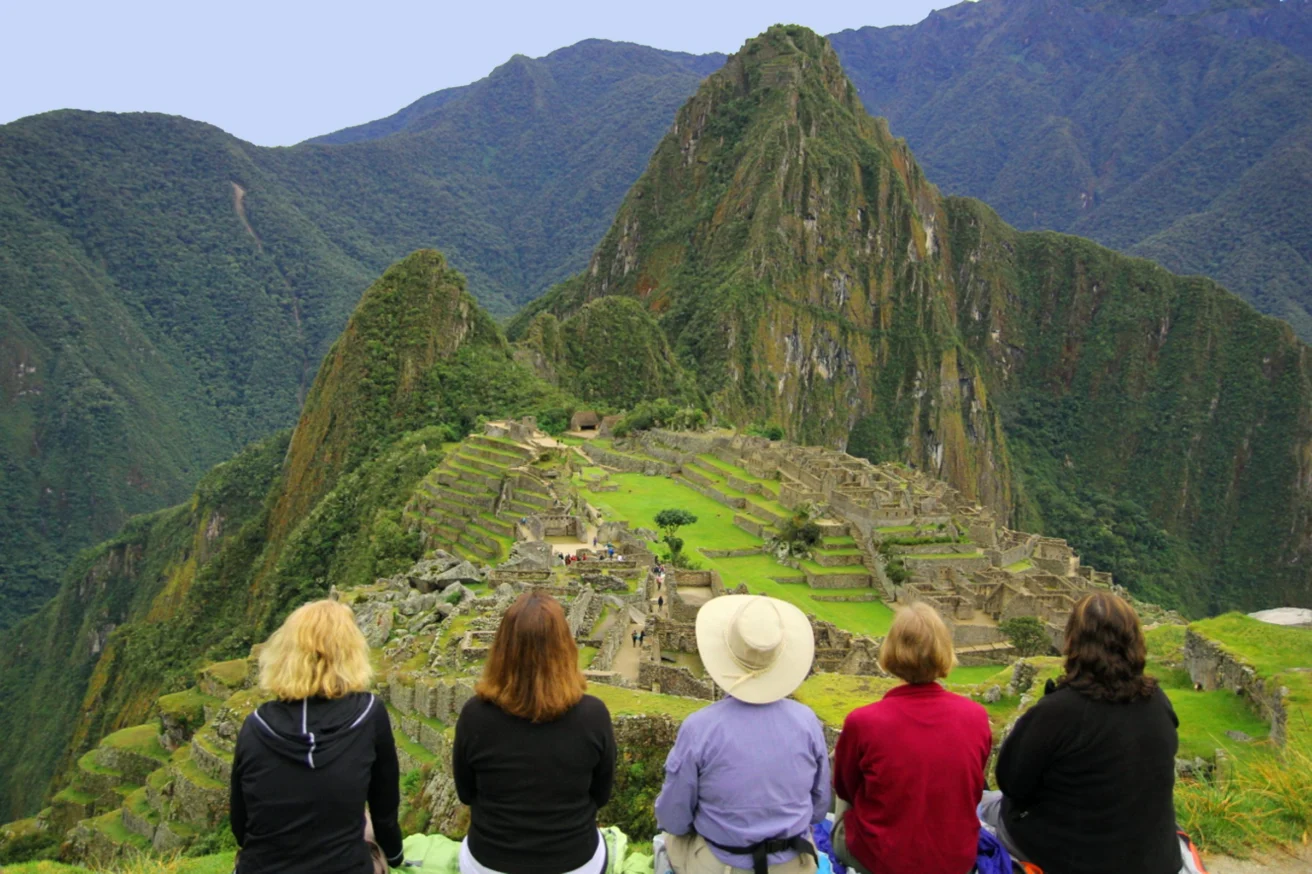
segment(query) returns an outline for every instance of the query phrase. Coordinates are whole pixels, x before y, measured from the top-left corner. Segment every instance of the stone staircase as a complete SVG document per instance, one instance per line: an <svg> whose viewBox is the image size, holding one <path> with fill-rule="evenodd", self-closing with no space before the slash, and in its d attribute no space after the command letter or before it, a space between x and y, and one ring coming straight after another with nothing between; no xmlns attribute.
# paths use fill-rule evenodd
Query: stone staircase
<svg viewBox="0 0 1312 874"><path fill-rule="evenodd" d="M500 562L506 558L517 533L515 519L549 509L555 501L549 489L523 470L536 459L534 450L501 438L474 435L467 438L422 480L403 513L408 523L424 532L429 550L443 549L477 564Z"/></svg>

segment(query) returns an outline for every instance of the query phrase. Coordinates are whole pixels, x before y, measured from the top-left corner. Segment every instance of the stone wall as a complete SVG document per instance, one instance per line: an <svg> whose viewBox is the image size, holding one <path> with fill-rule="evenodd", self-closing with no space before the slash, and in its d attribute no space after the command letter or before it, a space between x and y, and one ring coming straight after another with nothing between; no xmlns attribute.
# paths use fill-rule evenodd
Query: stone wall
<svg viewBox="0 0 1312 874"><path fill-rule="evenodd" d="M603 638L602 644L589 669L595 671L610 671L616 656L620 649L628 639L627 622L617 622L612 624Z"/></svg>
<svg viewBox="0 0 1312 874"><path fill-rule="evenodd" d="M829 574L818 575L807 573L806 578L809 587L816 589L842 589L869 588L873 579L869 573Z"/></svg>
<svg viewBox="0 0 1312 874"><path fill-rule="evenodd" d="M953 645L959 647L976 646L1006 641L1005 635L995 626L954 624L952 628Z"/></svg>
<svg viewBox="0 0 1312 874"><path fill-rule="evenodd" d="M644 660L639 664L639 686L652 691L657 688L661 693L714 701L715 694L713 681L698 679L685 667Z"/></svg>
<svg viewBox="0 0 1312 874"><path fill-rule="evenodd" d="M1281 745L1285 744L1287 715L1284 700L1287 690L1258 675L1253 668L1223 650L1221 646L1197 634L1191 629L1186 631L1184 650L1185 668L1195 684L1201 684L1204 690L1226 689L1245 698L1251 708L1259 715L1270 722L1272 741Z"/></svg>
<svg viewBox="0 0 1312 874"><path fill-rule="evenodd" d="M597 464L625 472L640 473L651 475L670 476L676 471L676 466L659 460L640 458L613 451L589 443L581 447L591 460Z"/></svg>

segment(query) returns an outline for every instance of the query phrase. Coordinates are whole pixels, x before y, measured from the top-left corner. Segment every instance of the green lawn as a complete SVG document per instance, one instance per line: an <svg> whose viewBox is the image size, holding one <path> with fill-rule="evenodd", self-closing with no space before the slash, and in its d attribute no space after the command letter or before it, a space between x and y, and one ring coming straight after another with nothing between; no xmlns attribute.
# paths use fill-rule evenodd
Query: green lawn
<svg viewBox="0 0 1312 874"><path fill-rule="evenodd" d="M1224 690L1202 692L1191 689L1168 689L1166 691L1179 720L1180 756L1188 758L1199 757L1211 759L1216 749L1225 749L1235 758L1245 758L1253 748L1252 744L1236 741L1226 736L1226 730L1242 731L1256 741L1267 739L1270 726L1251 711L1242 698Z"/></svg>
<svg viewBox="0 0 1312 874"><path fill-rule="evenodd" d="M1224 649L1255 669L1259 675L1289 689L1286 705L1290 715L1287 723L1289 739L1312 743L1312 678L1312 631L1271 625L1238 613L1230 613L1191 624L1191 630L1221 645Z"/></svg>
<svg viewBox="0 0 1312 874"><path fill-rule="evenodd" d="M798 576L798 572L763 554L743 557L708 559L698 549L727 550L759 547L763 541L733 525L734 511L668 478L626 473L613 475L612 480L620 486L618 491L590 496L589 500L609 518L629 520L631 527L654 527L654 517L659 510L676 507L686 509L698 516L698 522L680 529L679 534L685 541L685 551L696 557L703 568L718 570L727 589L745 582L750 591L786 600L818 618L858 634L882 636L891 624L892 610L882 602L849 603L816 601L812 595L841 593L836 590L814 591L807 586L777 583L772 577ZM867 573L862 565L826 569L807 561L803 567L813 573Z"/></svg>
<svg viewBox="0 0 1312 874"><path fill-rule="evenodd" d="M988 680L1004 686L1010 678L1011 666L999 665L985 665L983 666L958 666L954 668L947 678L947 682L951 684L970 685L982 683Z"/></svg>

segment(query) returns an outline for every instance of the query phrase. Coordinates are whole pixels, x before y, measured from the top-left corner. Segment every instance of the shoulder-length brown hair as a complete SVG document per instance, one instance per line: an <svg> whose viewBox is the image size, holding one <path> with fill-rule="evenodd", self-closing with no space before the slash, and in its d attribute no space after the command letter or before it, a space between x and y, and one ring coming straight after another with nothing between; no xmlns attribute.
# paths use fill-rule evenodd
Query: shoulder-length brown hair
<svg viewBox="0 0 1312 874"><path fill-rule="evenodd" d="M578 651L561 606L554 598L543 592L533 591L522 594L504 615L492 646L482 677L475 689L477 697L495 704L504 711L536 723L552 721L571 709L582 698L587 683L578 666Z"/></svg>
<svg viewBox="0 0 1312 874"><path fill-rule="evenodd" d="M1157 687L1156 679L1144 674L1146 659L1146 643L1137 614L1127 602L1111 592L1099 591L1087 596L1076 604L1068 620L1065 633L1065 676L1058 682L1094 699L1121 703L1151 696Z"/></svg>

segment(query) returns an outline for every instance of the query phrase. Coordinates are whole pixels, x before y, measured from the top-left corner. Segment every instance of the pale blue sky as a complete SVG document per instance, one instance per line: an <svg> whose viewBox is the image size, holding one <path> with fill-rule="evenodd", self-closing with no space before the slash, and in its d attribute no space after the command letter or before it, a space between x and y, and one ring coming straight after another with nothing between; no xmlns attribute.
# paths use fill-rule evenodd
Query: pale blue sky
<svg viewBox="0 0 1312 874"><path fill-rule="evenodd" d="M911 24L956 0L649 0L641 2L579 0L427 2L392 0L369 2L250 0L215 2L140 0L73 2L66 0L0 0L0 123L55 108L167 112L213 123L240 137L262 145L283 145L390 114L426 93L478 80L516 53L537 57L588 37L622 40L687 52L733 51L749 38L776 22L800 23L823 33L870 25Z"/></svg>

